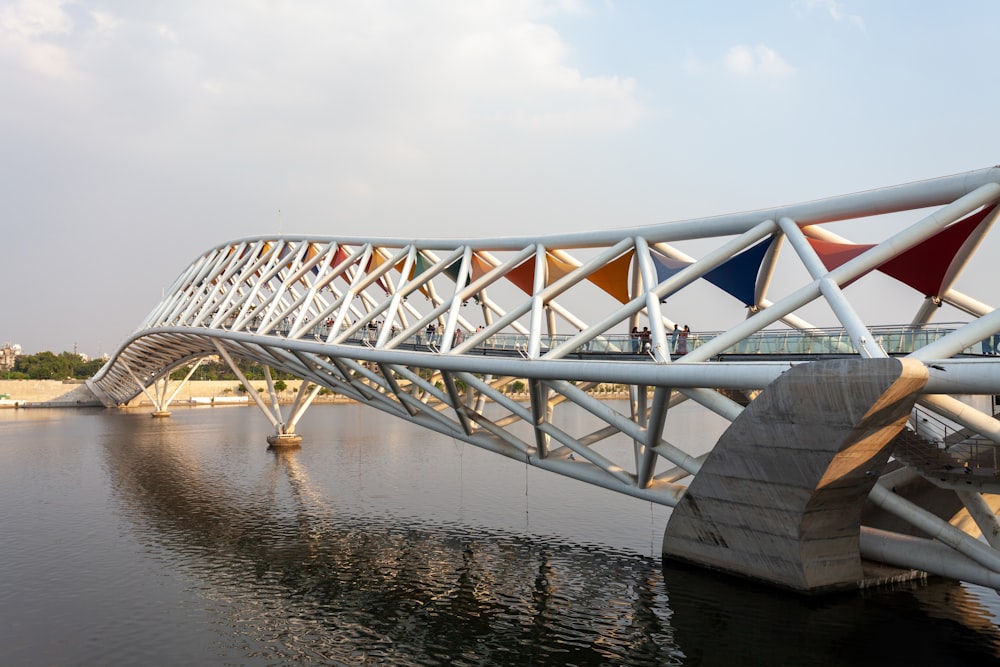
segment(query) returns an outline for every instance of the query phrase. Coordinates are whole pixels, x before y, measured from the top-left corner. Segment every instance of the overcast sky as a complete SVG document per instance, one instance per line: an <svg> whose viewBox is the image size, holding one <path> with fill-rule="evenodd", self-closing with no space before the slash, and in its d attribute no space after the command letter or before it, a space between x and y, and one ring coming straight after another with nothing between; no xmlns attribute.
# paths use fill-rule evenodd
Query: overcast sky
<svg viewBox="0 0 1000 667"><path fill-rule="evenodd" d="M422 237L530 234L649 224L778 205L977 169L998 163L998 2L988 1L917 3L900 0L789 0L742 2L567 0L424 1L106 0L0 0L0 201L3 215L0 270L0 341L20 343L26 352L78 350L91 355L112 352L156 304L163 290L201 251L231 238L272 233Z"/></svg>

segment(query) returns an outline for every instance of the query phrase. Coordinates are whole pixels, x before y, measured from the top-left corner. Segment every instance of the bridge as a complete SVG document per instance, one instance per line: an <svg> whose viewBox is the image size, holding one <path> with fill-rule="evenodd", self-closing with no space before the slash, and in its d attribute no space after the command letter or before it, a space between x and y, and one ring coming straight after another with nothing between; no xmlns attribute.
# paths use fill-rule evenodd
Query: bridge
<svg viewBox="0 0 1000 667"><path fill-rule="evenodd" d="M275 428L267 440L276 447L300 442L294 428L320 391L331 390L390 415L545 470L672 508L663 544L663 555L808 593L870 585L930 573L1000 589L1000 482L996 460L1000 429L992 404L1000 391L1000 311L959 289L959 281L998 216L1000 166L956 175L760 211L620 229L524 237L441 239L276 236L238 239L210 248L183 270L159 302L88 385L107 406L121 405L144 393L155 405L154 415L166 416L178 387L169 377L184 368L188 379L202 359L217 355L250 388L239 361L262 364L268 390L247 392ZM666 300L708 288L731 302L730 328L711 333L683 331L669 316ZM912 296L910 322L892 327L867 323L848 295L872 296L864 286L878 273L901 284ZM671 419L671 409L688 400L731 424L716 442L689 444ZM291 405L280 406L271 369L304 379ZM588 413L595 425L572 433L559 416L571 405ZM594 394L610 384L628 388L627 411ZM944 305L962 316L957 324L933 322ZM878 237L857 243L845 235L852 228ZM834 326L816 326L808 318L818 313Z"/></svg>

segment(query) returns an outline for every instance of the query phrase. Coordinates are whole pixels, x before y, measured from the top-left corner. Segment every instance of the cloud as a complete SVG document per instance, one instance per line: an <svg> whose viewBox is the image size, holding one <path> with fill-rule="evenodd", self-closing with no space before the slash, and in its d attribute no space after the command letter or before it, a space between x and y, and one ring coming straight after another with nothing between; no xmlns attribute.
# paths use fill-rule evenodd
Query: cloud
<svg viewBox="0 0 1000 667"><path fill-rule="evenodd" d="M631 78L614 76L587 76L568 64L569 50L555 30L548 26L525 21L505 28L474 33L455 46L448 60L458 64L452 71L455 81L465 92L465 102L474 104L499 123L534 132L595 132L616 131L630 127L648 114L636 96L637 83Z"/></svg>
<svg viewBox="0 0 1000 667"><path fill-rule="evenodd" d="M579 15L584 7L576 0L522 0L455 5L449 2L389 5L378 3L209 3L181 1L157 8L125 2L114 11L90 9L88 1L20 0L0 11L0 63L50 78L85 77L83 96L100 106L127 111L140 125L149 118L183 123L179 131L187 131L190 123L218 122L237 113L261 129L287 123L351 126L355 129L397 127L499 124L524 130L601 133L629 127L646 116L634 79L613 74L590 75L573 66L571 50L549 20L561 14Z"/></svg>
<svg viewBox="0 0 1000 667"><path fill-rule="evenodd" d="M860 29L864 30L864 20L858 15L850 14L845 11L845 4L837 0L794 0L793 5L794 10L802 12L822 11L829 15L830 18L837 22L846 22L851 24Z"/></svg>
<svg viewBox="0 0 1000 667"><path fill-rule="evenodd" d="M72 22L63 10L64 0L19 0L0 9L0 29L9 36L27 39L57 35L64 35L71 32Z"/></svg>
<svg viewBox="0 0 1000 667"><path fill-rule="evenodd" d="M724 59L726 68L731 72L740 76L749 77L758 77L772 79L784 79L793 75L795 71L775 50L761 44L752 48L741 45L736 45L730 48Z"/></svg>
<svg viewBox="0 0 1000 667"><path fill-rule="evenodd" d="M72 33L73 21L63 10L61 0L21 0L0 8L0 50L34 74L49 78L66 78L74 72L69 52L54 42Z"/></svg>

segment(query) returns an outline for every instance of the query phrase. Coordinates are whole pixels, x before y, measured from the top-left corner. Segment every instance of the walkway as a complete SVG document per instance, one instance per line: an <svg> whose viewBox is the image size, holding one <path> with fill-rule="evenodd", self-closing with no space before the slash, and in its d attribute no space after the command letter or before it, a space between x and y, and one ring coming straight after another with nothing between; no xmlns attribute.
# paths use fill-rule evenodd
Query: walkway
<svg viewBox="0 0 1000 667"><path fill-rule="evenodd" d="M856 356L859 352L845 328L811 328L806 330L790 329L764 330L751 335L717 355L718 360L746 357L772 356L783 359L822 356ZM924 326L902 325L873 326L869 329L877 345L890 356L909 354L956 331L965 323L944 323ZM602 336L574 348L567 356L578 358L648 356L644 353L633 351L634 340L628 334ZM506 356L526 356L530 336L521 334L502 333L492 335L473 347L470 353ZM328 324L320 324L307 331L302 338L325 342L373 346L383 333L380 325L362 329L339 340ZM424 332L394 345L395 349L438 351L441 346L441 335ZM690 353L724 332L690 332L687 345ZM571 335L545 335L540 341L542 355L572 339ZM961 356L988 356L981 342L962 350ZM271 335L288 336L289 327L280 325L270 331ZM457 334L452 348L462 341L462 334ZM248 327L250 332L258 331L258 322ZM388 340L394 340L397 334L393 330Z"/></svg>

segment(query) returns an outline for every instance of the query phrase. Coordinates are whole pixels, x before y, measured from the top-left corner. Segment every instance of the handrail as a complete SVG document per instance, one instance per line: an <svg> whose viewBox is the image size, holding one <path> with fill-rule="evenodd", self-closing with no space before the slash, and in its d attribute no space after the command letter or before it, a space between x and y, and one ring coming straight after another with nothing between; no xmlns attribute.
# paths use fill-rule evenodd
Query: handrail
<svg viewBox="0 0 1000 667"><path fill-rule="evenodd" d="M859 352L844 328L811 328L807 329L769 329L756 332L721 352L719 356L746 355L813 356L818 355L854 355ZM881 348L889 355L905 355L948 335L965 324L961 323L945 323L933 325L885 325L872 327L868 330ZM610 334L588 341L570 353L574 355L624 355L647 356L632 352L632 339L630 334ZM517 353L527 344L527 337L521 333L496 333L475 346L473 352L486 353L491 351ZM381 333L381 324L376 322L359 329L342 342L372 346ZM687 352L692 351L724 332L718 331L690 332L687 343ZM319 340L327 340L332 328L328 323L320 322L313 327L301 330L299 337L311 336ZM416 332L403 344L422 345L436 352L439 340L434 340L424 332ZM540 342L543 350L552 349L571 339L571 334L545 335ZM272 335L286 337L290 332L289 325L281 324L270 331ZM977 350L978 343L963 350L965 355L986 355L985 349Z"/></svg>
<svg viewBox="0 0 1000 667"><path fill-rule="evenodd" d="M921 467L933 469L936 476L948 473L961 473L965 475L986 475L992 477L1000 475L1000 445L992 440L975 435L961 438L955 442L950 442L957 436L962 436L964 429L955 428L937 415L915 405L908 420L908 425L915 434L933 447L935 451L929 455L925 453L919 457Z"/></svg>

